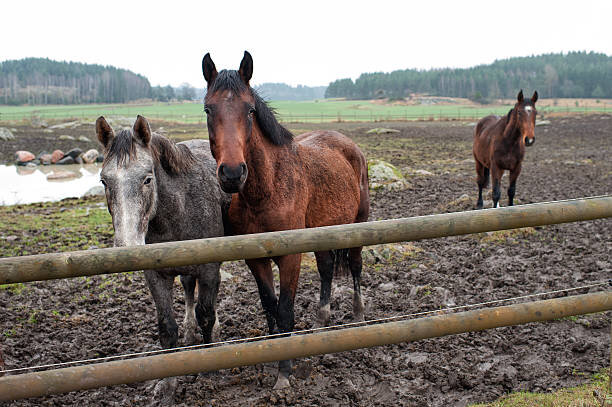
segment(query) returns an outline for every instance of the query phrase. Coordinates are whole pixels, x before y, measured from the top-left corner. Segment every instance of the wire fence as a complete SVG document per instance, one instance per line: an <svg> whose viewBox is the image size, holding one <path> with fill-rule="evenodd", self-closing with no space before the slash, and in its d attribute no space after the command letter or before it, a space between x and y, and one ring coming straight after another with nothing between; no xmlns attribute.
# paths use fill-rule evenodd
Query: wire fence
<svg viewBox="0 0 612 407"><path fill-rule="evenodd" d="M450 109L446 106L440 109L428 108L426 110L408 109L402 112L383 112L343 111L318 113L292 112L281 112L276 115L278 120L282 123L321 123L344 122L373 122L396 121L466 121L477 120L489 114L503 114L508 107L472 108L466 108ZM103 114L106 118L128 117L134 117L138 114L144 114L147 118L182 123L206 123L206 117L204 113L176 112L155 109L151 110L152 106L146 105L139 107L126 105L119 108L100 106L95 106L67 111L59 109L0 112L0 122L17 122L22 121L74 119L93 120ZM553 114L569 114L612 113L612 106L603 103L601 106L565 107L554 106L538 108L538 112L541 116Z"/></svg>

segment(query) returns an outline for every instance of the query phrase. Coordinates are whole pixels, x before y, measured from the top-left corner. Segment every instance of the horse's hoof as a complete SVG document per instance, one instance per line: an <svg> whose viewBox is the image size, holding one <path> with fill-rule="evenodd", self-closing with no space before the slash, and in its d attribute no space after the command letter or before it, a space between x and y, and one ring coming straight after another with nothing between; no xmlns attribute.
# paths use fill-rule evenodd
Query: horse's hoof
<svg viewBox="0 0 612 407"><path fill-rule="evenodd" d="M275 385L272 390L280 390L285 389L290 387L290 383L288 377L287 377L283 375L279 374Z"/></svg>
<svg viewBox="0 0 612 407"><path fill-rule="evenodd" d="M330 304L327 304L319 309L317 317L316 327L324 327L329 325L330 323L331 317Z"/></svg>
<svg viewBox="0 0 612 407"><path fill-rule="evenodd" d="M174 397L178 382L177 378L173 377L174 378L167 378L159 380L155 387L154 387L152 400L149 406L170 406L174 405Z"/></svg>

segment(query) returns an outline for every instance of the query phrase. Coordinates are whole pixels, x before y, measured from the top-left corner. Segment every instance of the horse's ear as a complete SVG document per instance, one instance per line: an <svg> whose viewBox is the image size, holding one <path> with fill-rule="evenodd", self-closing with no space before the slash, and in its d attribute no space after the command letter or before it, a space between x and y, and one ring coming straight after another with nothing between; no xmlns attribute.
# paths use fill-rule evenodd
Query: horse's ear
<svg viewBox="0 0 612 407"><path fill-rule="evenodd" d="M112 129L108 123L102 115L96 121L95 125L97 138L104 148L104 149L108 149L109 146L114 137L114 133Z"/></svg>
<svg viewBox="0 0 612 407"><path fill-rule="evenodd" d="M247 85L249 85L249 82L252 76L253 70L253 61L251 56L249 52L245 50L244 55L239 68L239 73L243 81Z"/></svg>
<svg viewBox="0 0 612 407"><path fill-rule="evenodd" d="M209 53L205 53L207 54L203 58L202 63L202 67L203 75L209 87L215 79L217 75L217 71L214 63L211 58Z"/></svg>
<svg viewBox="0 0 612 407"><path fill-rule="evenodd" d="M531 96L531 101L534 105L538 99L538 92L536 91L534 91L534 93L532 97Z"/></svg>
<svg viewBox="0 0 612 407"><path fill-rule="evenodd" d="M134 135L147 147L151 139L151 132L149 124L147 120L142 115L138 115L135 123L133 127Z"/></svg>
<svg viewBox="0 0 612 407"><path fill-rule="evenodd" d="M522 103L524 99L523 92L521 88L520 92L519 92L517 97L518 103Z"/></svg>

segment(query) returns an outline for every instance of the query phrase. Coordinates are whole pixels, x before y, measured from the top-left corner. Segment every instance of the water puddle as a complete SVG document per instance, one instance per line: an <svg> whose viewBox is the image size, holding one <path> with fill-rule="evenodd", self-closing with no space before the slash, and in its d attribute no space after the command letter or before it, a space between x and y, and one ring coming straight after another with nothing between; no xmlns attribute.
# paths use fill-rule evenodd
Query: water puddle
<svg viewBox="0 0 612 407"><path fill-rule="evenodd" d="M9 165L0 165L0 205L26 204L35 202L56 201L70 197L81 197L93 187L101 185L99 179L101 164L86 164L82 165L62 165L40 166L33 168Z"/></svg>

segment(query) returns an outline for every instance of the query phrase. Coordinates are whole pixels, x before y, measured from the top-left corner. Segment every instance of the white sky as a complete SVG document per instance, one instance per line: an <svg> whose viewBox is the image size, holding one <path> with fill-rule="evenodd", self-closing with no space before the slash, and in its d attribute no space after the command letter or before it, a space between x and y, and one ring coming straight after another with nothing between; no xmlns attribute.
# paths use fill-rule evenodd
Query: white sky
<svg viewBox="0 0 612 407"><path fill-rule="evenodd" d="M185 81L196 87L205 87L200 65L203 55L209 51L218 69L237 69L245 49L250 51L255 62L252 83L283 82L293 85L325 85L336 79L350 77L354 79L362 73L410 68L468 67L508 57L579 50L595 51L612 55L612 0L550 1L496 1L439 1L435 0L401 1L374 0L364 1L241 1L237 0L201 1L50 1L4 0L0 7L0 61L30 57L47 57L51 59L111 65L145 75L153 85L179 85Z"/></svg>

